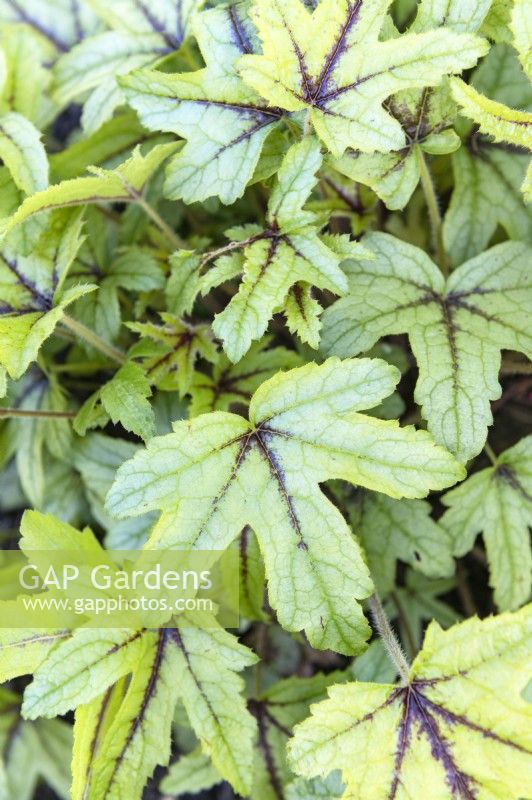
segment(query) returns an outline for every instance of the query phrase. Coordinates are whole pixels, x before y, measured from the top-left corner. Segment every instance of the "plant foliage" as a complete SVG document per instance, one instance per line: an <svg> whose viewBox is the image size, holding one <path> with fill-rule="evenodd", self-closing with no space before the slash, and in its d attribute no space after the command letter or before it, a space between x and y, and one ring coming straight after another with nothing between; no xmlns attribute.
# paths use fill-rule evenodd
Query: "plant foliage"
<svg viewBox="0 0 532 800"><path fill-rule="evenodd" d="M151 800L165 797L272 800L523 800L532 786L531 695L532 483L531 384L532 3L524 0L0 0L0 537L0 800ZM225 630L213 612L176 611L167 627L76 627L70 615L56 628L13 628L12 572L2 550L18 550L31 562L38 551L76 551L81 559L109 558L109 550L202 551L233 555L238 564L239 626Z"/></svg>

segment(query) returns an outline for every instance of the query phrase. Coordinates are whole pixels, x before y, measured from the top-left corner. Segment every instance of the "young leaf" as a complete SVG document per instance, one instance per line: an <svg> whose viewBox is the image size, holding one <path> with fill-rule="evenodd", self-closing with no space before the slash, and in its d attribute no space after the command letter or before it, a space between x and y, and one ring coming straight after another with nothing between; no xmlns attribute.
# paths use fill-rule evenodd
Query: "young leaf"
<svg viewBox="0 0 532 800"><path fill-rule="evenodd" d="M479 452L483 447L492 418L489 401L500 397L501 389L497 381L501 347L532 354L532 339L528 333L528 319L532 309L532 293L527 277L530 250L524 244L509 242L496 246L457 269L446 282L438 268L422 250L385 234L378 233L367 236L364 242L378 257L369 267L351 261L347 267L352 293L334 304L324 315L323 347L326 352L345 356L364 352L384 335L408 332L420 372L415 395L433 436L464 462Z"/></svg>
<svg viewBox="0 0 532 800"><path fill-rule="evenodd" d="M204 12L196 17L195 34L207 67L196 72L173 75L154 71L140 71L124 77L120 81L129 103L138 113L142 123L149 129L173 132L188 140L186 146L169 164L165 186L166 196L190 203L216 195L228 205L242 195L256 168L264 141L282 115L282 111L273 107L243 83L236 69L236 63L242 55L253 51L257 41L246 15L246 4L236 3Z"/></svg>
<svg viewBox="0 0 532 800"><path fill-rule="evenodd" d="M332 478L340 478L397 497L421 497L432 489L454 483L463 473L458 464L424 432L353 413L363 408L375 406L392 391L400 375L395 368L375 359L341 361L333 358L319 366L313 364L273 377L259 388L251 402L249 420L219 411L174 424L174 434L151 440L147 448L120 469L107 501L110 511L123 517L158 508L166 511L151 540L150 547L226 548L248 523L258 536L269 582L270 600L284 628L297 631L305 628L312 645L348 653L359 651L369 631L359 605L347 598L365 598L371 591L371 584L359 548L338 509L317 490L317 484Z"/></svg>
<svg viewBox="0 0 532 800"><path fill-rule="evenodd" d="M525 205L521 191L529 159L524 151L494 142L492 138L480 134L473 124L462 120L459 127L463 137L463 145L453 157L454 188L449 207L445 215L443 231L445 249L455 267L486 249L499 224L505 230L509 238L526 241L531 239L532 215ZM517 59L511 48L503 44L493 47L471 79L471 85L481 92L500 102L519 108L532 109L532 88L522 72ZM497 203L491 201L496 195Z"/></svg>
<svg viewBox="0 0 532 800"><path fill-rule="evenodd" d="M311 717L298 726L288 749L291 763L296 772L309 777L327 774L338 767L347 788L342 796L345 800L370 797L374 800L402 800L420 793L431 799L453 797L461 799L499 797L517 800L527 794L532 758L529 734L532 706L520 695L529 680L528 664L531 652L532 605L517 613L489 618L483 621L473 618L445 632L434 622L430 625L421 651L412 665L406 686L355 683L329 688L329 699L313 707Z"/></svg>
<svg viewBox="0 0 532 800"><path fill-rule="evenodd" d="M77 433L84 435L89 428L105 426L110 419L114 424L121 423L125 429L144 439L149 439L155 432L154 412L148 399L151 395L151 387L150 382L142 367L132 362L127 362L118 371L114 377L88 398L80 410L74 422L74 427Z"/></svg>
<svg viewBox="0 0 532 800"><path fill-rule="evenodd" d="M61 182L31 196L24 201L9 221L4 231L4 235L18 225L36 214L55 209L94 203L135 202L142 192L143 188L152 175L176 148L176 144L156 145L145 157L141 154L140 149L136 149L130 158L114 170L106 170L94 167L95 176L83 177Z"/></svg>
<svg viewBox="0 0 532 800"><path fill-rule="evenodd" d="M387 41L380 41L379 36L389 2L382 0L363 2L323 0L311 14L300 0L288 0L282 4L271 0L254 0L251 15L262 43L262 55L244 55L240 62L240 70L245 82L274 105L292 112L307 110L314 129L333 155L340 157L348 147L366 152L400 150L407 142L401 125L381 106L386 99L402 90L438 85L444 75L472 66L487 50L486 44L476 36L455 33L444 29L416 34L409 34Z"/></svg>
<svg viewBox="0 0 532 800"><path fill-rule="evenodd" d="M460 556L471 550L479 533L483 532L490 568L490 583L495 592L495 600L499 608L504 610L517 608L529 598L532 586L532 555L530 547L529 530L532 525L532 437L528 436L499 456L495 465L474 474L456 489L444 495L443 502L448 508L441 520L442 526L448 530L453 539L455 555Z"/></svg>
<svg viewBox="0 0 532 800"><path fill-rule="evenodd" d="M63 315L64 308L79 297L96 287L89 285L79 285L65 291L61 289L67 272L82 242L81 231L82 220L79 212L64 212L55 216L29 257L21 255L6 243L0 252L0 363L14 380L21 377L31 362L35 360L42 344L52 333Z"/></svg>
<svg viewBox="0 0 532 800"><path fill-rule="evenodd" d="M142 340L130 350L130 357L141 359L147 380L166 391L178 390L182 397L189 392L195 373L196 362L200 357L214 364L218 358L218 351L214 342L210 326L206 325L191 326L172 314L166 312L161 313L162 325L151 323L129 323L127 327L143 336Z"/></svg>
<svg viewBox="0 0 532 800"><path fill-rule="evenodd" d="M302 361L298 354L281 347L266 349L271 341L271 337L264 337L261 341L253 344L245 356L235 365L223 354L213 368L212 377L196 371L189 391L192 397L189 412L191 417L214 411L230 411L233 405L249 405L252 396L262 383L275 375L278 371L290 369L301 365Z"/></svg>
<svg viewBox="0 0 532 800"><path fill-rule="evenodd" d="M269 201L267 218L268 228L263 233L253 235L249 244L244 248L243 279L239 291L222 312L216 316L213 325L214 332L223 342L225 351L232 362L237 363L248 350L253 340L261 338L273 313L284 305L291 290L296 290L297 281L304 281L338 294L343 294L347 289L347 282L340 266L342 258L319 238L315 215L302 209L316 181L315 175L321 164L320 145L314 137L307 137L289 150L278 173L278 181ZM295 322L296 295L288 305L287 317L293 328L297 326L306 341L316 346L318 342L314 334ZM350 255L371 257L360 245L352 244ZM300 305L301 315L306 316L302 299ZM227 279L223 273L222 282Z"/></svg>
<svg viewBox="0 0 532 800"><path fill-rule="evenodd" d="M532 9L530 4L530 0L514 0L510 24L513 35L513 42L518 52L524 70L528 77L532 79L532 36L531 13Z"/></svg>

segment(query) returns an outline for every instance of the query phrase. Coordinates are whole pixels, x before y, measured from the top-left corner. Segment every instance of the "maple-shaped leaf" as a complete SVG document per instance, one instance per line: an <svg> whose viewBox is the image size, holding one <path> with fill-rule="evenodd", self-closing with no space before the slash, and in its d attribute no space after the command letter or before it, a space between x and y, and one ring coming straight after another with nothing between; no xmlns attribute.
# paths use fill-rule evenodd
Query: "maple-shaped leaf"
<svg viewBox="0 0 532 800"><path fill-rule="evenodd" d="M450 127L456 116L457 108L450 95L447 83L440 88L402 91L387 100L385 106L391 115L400 123L405 135L405 146L396 152L384 154L371 154L350 151L334 162L335 168L352 179L370 186L391 210L405 208L420 180L423 154L447 154L459 149L460 139ZM476 33L489 9L492 0L467 0L450 0L443 2L424 0L417 5L415 18L409 29L409 33L420 33L444 26L458 33Z"/></svg>
<svg viewBox="0 0 532 800"><path fill-rule="evenodd" d="M55 216L29 255L22 255L6 241L0 250L0 363L14 379L20 378L37 355L42 344L52 333L63 315L66 306L95 287L89 284L74 286L67 290L63 289L64 280L82 241L81 230L82 220L79 212L63 212Z"/></svg>
<svg viewBox="0 0 532 800"><path fill-rule="evenodd" d="M511 108L504 104L488 98L478 92L471 86L458 79L452 79L452 91L455 99L461 107L463 114L476 122L481 132L492 136L496 142L507 142L532 152L532 113ZM531 162L522 188L527 201L532 199L532 162Z"/></svg>
<svg viewBox="0 0 532 800"><path fill-rule="evenodd" d="M369 630L360 606L355 602L371 593L371 582L358 545L340 512L316 487L326 479L338 478L398 497L421 497L431 489L452 484L464 474L457 462L426 433L355 413L363 408L375 406L392 391L399 378L398 369L378 360L344 360L333 358L321 365L311 364L279 374L262 384L250 402L249 421L234 414L215 412L174 424L174 433L151 440L146 450L121 467L108 497L109 512L125 517L156 509L165 510L148 546L153 548L182 547L224 550L248 524L256 532L265 563L271 605L277 610L280 622L288 631L305 629L313 646L351 653L360 650Z"/></svg>
<svg viewBox="0 0 532 800"><path fill-rule="evenodd" d="M77 725L74 749L74 782L80 798L95 800L128 796L132 800L140 800L143 786L157 764L167 763L170 755L170 735L175 703L181 697L196 734L223 777L231 782L239 793L248 794L255 720L246 709L242 694L243 682L236 673L256 662L255 656L212 619L190 618L183 615L173 619L173 629L149 630L80 628L74 631L29 631L22 629L4 629L0 631L0 679L33 673L33 681L25 690L22 711L23 718L53 717L80 706L97 705L81 711L81 725ZM21 524L21 549L29 558L34 550L81 550L104 555L103 549L89 529L80 532L48 515L26 511ZM129 674L131 679L111 719L99 731L105 694ZM89 724L91 720L91 736L84 726Z"/></svg>
<svg viewBox="0 0 532 800"><path fill-rule="evenodd" d="M532 338L528 330L528 322L532 308L532 292L527 275L531 249L522 243L508 242L496 246L459 267L446 281L439 269L422 250L385 234L377 233L366 237L364 242L377 257L368 268L364 263L348 262L346 269L350 278L351 294L335 303L324 314L323 348L325 352L346 356L366 351L382 336L407 332L419 369L415 397L435 439L465 462L483 448L492 417L489 401L500 397L501 389L498 380L501 348L520 351L532 356Z"/></svg>
<svg viewBox="0 0 532 800"><path fill-rule="evenodd" d="M329 699L313 707L311 717L296 727L295 736L288 748L290 761L295 771L308 777L326 774L340 768L345 785L344 800L403 800L415 796L436 800L452 797L461 800L500 798L519 800L529 792L532 757L530 735L532 706L521 694L530 678L529 665L532 648L532 605L514 614L507 613L481 621L473 618L444 632L435 621L428 628L422 649L411 666L406 680L397 686L377 684L353 683L329 688Z"/></svg>
<svg viewBox="0 0 532 800"><path fill-rule="evenodd" d="M446 494L443 499L444 504L449 507L440 522L452 535L456 556L462 556L471 549L478 534L482 532L486 548L490 570L490 583L494 590L496 604L503 610L514 609L529 599L532 586L532 555L530 545L529 530L532 526L532 437L528 436L499 456L495 465L474 474L456 489Z"/></svg>
<svg viewBox="0 0 532 800"><path fill-rule="evenodd" d="M451 576L454 572L453 550L451 536L431 518L431 505L424 500L395 500L384 495L364 491L358 493L349 504L350 519L354 528L359 534L368 559L371 573L379 591L383 595L393 590L396 582L396 561L400 560L411 565L415 569L430 577Z"/></svg>
<svg viewBox="0 0 532 800"><path fill-rule="evenodd" d="M454 266L480 253L486 248L499 224L510 238L524 241L532 239L532 215L525 205L521 191L529 160L524 150L495 142L492 137L482 135L472 123L462 118L458 127L463 139L462 147L453 155L454 188L449 207L445 215L443 233L445 250ZM510 47L502 44L494 46L472 77L471 84L474 88L500 102L523 109L532 109L532 86L523 74L515 54ZM491 202L494 196L498 197L498 203Z"/></svg>
<svg viewBox="0 0 532 800"><path fill-rule="evenodd" d="M191 398L190 417L214 411L230 411L233 405L247 406L253 394L263 382L272 377L279 371L293 368L301 365L302 359L297 353L281 347L267 349L272 337L264 337L261 341L254 343L246 354L237 364L234 364L223 354L213 368L211 375L195 372L190 389Z"/></svg>
<svg viewBox="0 0 532 800"><path fill-rule="evenodd" d="M123 95L116 78L138 68L154 64L178 49L189 34L195 14L202 4L202 0L160 0L156 3L150 3L143 0L116 0L111 4L98 0L87 0L95 12L111 29L85 39L59 59L55 67L55 99L62 107L79 98L85 98L81 122L85 132L90 133L98 129L100 125L111 117L116 107L123 103Z"/></svg>
<svg viewBox="0 0 532 800"><path fill-rule="evenodd" d="M314 129L330 151L339 158L348 147L366 152L398 150L407 144L405 134L399 123L382 105L386 99L402 90L437 85L445 75L474 65L479 57L487 52L487 44L474 35L443 29L405 35L386 41L378 39L390 4L385 0L323 0L312 13L300 0L253 0L250 13L262 42L262 53L245 55L240 59L240 70L245 82L274 105L292 112L307 110Z"/></svg>
<svg viewBox="0 0 532 800"><path fill-rule="evenodd" d="M60 208L98 203L130 202L134 203L138 200L148 180L176 148L175 144L156 145L144 157L138 147L132 156L113 170L109 170L93 167L94 175L60 182L27 198L9 220L4 230L4 235L17 226L34 215Z"/></svg>
<svg viewBox="0 0 532 800"><path fill-rule="evenodd" d="M290 149L278 173L278 180L268 203L267 230L251 236L244 248L242 262L237 262L237 269L243 269L243 279L238 292L222 312L215 317L212 330L223 341L224 349L231 361L238 362L248 350L253 340L261 338L274 312L287 306L287 318L291 328L298 328L303 340L317 348L320 328L308 323L308 316L316 318L322 309L315 300L313 308L309 308L303 297L304 287L311 285L342 295L347 289L347 281L339 265L348 256L371 257L359 244L353 242L344 257L333 250L319 236L319 228L314 214L302 209L316 182L315 175L322 162L319 142L313 137L307 137ZM227 280L226 262L222 262L221 273L215 279L216 283Z"/></svg>
<svg viewBox="0 0 532 800"><path fill-rule="evenodd" d="M142 122L148 129L173 132L188 140L183 150L169 164L165 186L167 197L193 202L217 195L225 204L231 204L242 195L256 168L264 141L284 113L272 107L243 82L235 66L242 54L253 52L257 46L256 37L247 15L247 3L235 3L227 6L211 9L198 15L194 27L194 32L206 64L205 68L195 72L173 74L144 70L121 78L120 83L131 106L137 111Z"/></svg>
<svg viewBox="0 0 532 800"><path fill-rule="evenodd" d="M72 737L71 727L61 720L39 720L31 723L23 720L20 713L21 699L18 695L1 687L0 693L0 795L3 800L32 800L38 783L42 778L64 800L69 799L70 771L69 766L71 757Z"/></svg>
<svg viewBox="0 0 532 800"><path fill-rule="evenodd" d="M141 361L147 380L152 384L166 391L178 390L181 396L187 394L194 378L197 359L202 358L214 364L218 358L218 351L214 342L210 324L190 325L169 312L161 312L162 324L134 322L127 325L130 329L141 335L141 341L130 350L130 357Z"/></svg>
<svg viewBox="0 0 532 800"><path fill-rule="evenodd" d="M276 682L266 690L248 699L248 706L257 722L257 738L253 768L251 796L266 800L277 800L284 795L285 788L294 775L286 763L286 742L291 735L293 726L307 717L310 704L326 698L326 688L337 681L348 680L349 674L337 671L326 675L319 673L309 678L292 677ZM196 750L187 756L181 757L170 768L160 787L165 794L178 795L182 793L194 793L203 788L210 788L221 781L221 776L213 768L209 759Z"/></svg>

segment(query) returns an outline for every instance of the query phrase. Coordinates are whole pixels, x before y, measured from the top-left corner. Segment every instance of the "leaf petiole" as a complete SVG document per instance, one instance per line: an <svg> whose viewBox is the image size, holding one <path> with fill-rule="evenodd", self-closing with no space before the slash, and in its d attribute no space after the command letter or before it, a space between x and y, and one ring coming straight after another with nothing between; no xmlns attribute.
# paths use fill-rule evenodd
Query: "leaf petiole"
<svg viewBox="0 0 532 800"><path fill-rule="evenodd" d="M436 260L444 276L447 278L449 274L449 264L443 243L443 234L442 219L433 180L423 152L419 149L417 150L421 176L421 183L425 198L429 214L433 239L436 251Z"/></svg>
<svg viewBox="0 0 532 800"><path fill-rule="evenodd" d="M390 659L396 668L400 676L406 684L409 681L410 666L403 651L396 635L392 628L376 590L368 601L370 611L379 635Z"/></svg>
<svg viewBox="0 0 532 800"><path fill-rule="evenodd" d="M97 350L115 362L122 364L126 362L126 357L125 353L112 345L106 342L94 332L78 321L68 315L64 314L62 318L62 324L72 332L77 338L81 338Z"/></svg>

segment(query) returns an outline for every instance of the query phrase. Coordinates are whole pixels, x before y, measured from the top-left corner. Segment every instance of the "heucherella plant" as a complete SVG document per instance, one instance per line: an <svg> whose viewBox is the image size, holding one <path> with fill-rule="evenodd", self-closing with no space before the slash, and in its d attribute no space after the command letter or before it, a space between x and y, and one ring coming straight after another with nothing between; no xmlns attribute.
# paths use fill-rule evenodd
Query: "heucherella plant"
<svg viewBox="0 0 532 800"><path fill-rule="evenodd" d="M238 800L526 800L532 785L532 589L531 282L532 2L523 0L0 0L0 763L0 800ZM111 582L95 583L95 563ZM141 565L151 566L149 587Z"/></svg>

